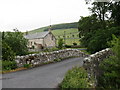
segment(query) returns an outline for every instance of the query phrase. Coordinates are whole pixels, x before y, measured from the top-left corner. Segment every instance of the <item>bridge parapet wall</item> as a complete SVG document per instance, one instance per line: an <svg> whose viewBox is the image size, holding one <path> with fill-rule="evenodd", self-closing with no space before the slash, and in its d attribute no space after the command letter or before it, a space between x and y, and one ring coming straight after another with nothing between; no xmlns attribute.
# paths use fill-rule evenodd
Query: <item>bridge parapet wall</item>
<svg viewBox="0 0 120 90"><path fill-rule="evenodd" d="M50 52L45 52L37 54L31 54L24 56L17 56L15 61L17 62L17 66L19 67L23 67L24 64L31 64L33 66L39 65L43 63L50 62L51 62L57 59L62 59L70 57L85 57L89 56L79 50L75 49L65 49L63 50L56 51Z"/></svg>
<svg viewBox="0 0 120 90"><path fill-rule="evenodd" d="M100 51L95 53L96 54L93 54L85 58L84 57L83 66L87 71L90 79L91 78L93 77L95 79L95 83L93 84L97 85L97 79L100 74L101 74L101 69L100 71L99 66L100 62L106 58L107 58L112 55L113 55L112 50L111 52L110 48L106 48L106 49Z"/></svg>

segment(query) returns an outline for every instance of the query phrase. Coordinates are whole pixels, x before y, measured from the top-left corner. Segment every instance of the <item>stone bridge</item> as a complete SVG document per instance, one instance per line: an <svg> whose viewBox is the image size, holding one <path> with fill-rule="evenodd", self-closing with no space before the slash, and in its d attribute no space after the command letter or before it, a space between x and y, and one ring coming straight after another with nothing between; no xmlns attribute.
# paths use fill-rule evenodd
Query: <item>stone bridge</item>
<svg viewBox="0 0 120 90"><path fill-rule="evenodd" d="M40 65L44 63L51 62L58 59L63 59L71 57L85 57L89 56L87 55L83 52L79 51L81 50L75 49L66 49L57 51L49 52L44 52L37 54L31 54L24 56L17 56L15 61L17 62L17 66L19 67L23 67L24 64L30 64L34 67L35 66Z"/></svg>
<svg viewBox="0 0 120 90"><path fill-rule="evenodd" d="M89 76L89 80L92 76L95 80L94 85L95 87L97 84L97 78L100 74L100 71L99 66L100 62L104 60L104 59L109 57L109 56L113 55L113 53L110 48L106 48L106 49L100 51L95 53L96 54L93 54L85 58L84 57L83 66L87 71Z"/></svg>
<svg viewBox="0 0 120 90"><path fill-rule="evenodd" d="M18 66L21 67L25 64L30 64L33 66L39 65L43 63L53 61L56 59L62 59L72 57L76 57L78 58L73 58L62 61L62 62L45 65L44 65L40 67L35 68L27 70L25 70L17 72L4 74L2 76L3 78L2 83L3 88L54 88L58 86L58 85L63 79L67 71L71 69L72 67L77 66L81 67L82 66L87 70L88 74L90 77L93 76L96 78L98 74L97 72L97 68L99 64L99 61L101 61L106 58L110 55L112 54L110 50L111 49L106 49L91 55L87 55L79 50L75 49L64 49L66 50L62 50L51 52L42 53L36 54L32 54L24 56L18 56L16 57L16 61ZM96 81L97 83L97 80Z"/></svg>

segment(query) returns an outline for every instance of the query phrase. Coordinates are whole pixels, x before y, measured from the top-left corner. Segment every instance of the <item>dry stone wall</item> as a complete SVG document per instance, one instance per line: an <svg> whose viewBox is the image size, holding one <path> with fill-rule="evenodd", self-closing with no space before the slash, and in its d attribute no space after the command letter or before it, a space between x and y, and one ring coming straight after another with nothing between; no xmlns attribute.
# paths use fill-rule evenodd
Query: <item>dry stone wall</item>
<svg viewBox="0 0 120 90"><path fill-rule="evenodd" d="M31 54L24 56L17 56L15 61L17 62L17 66L19 67L23 67L24 64L31 64L34 68L34 66L39 65L43 63L55 61L53 60L58 59L62 59L70 57L85 57L89 56L79 50L75 49L65 49L63 50L56 51L50 52L45 52L37 54Z"/></svg>
<svg viewBox="0 0 120 90"><path fill-rule="evenodd" d="M112 50L111 52L110 48L107 48L103 50L95 53L95 54L90 55L90 56L85 58L83 62L83 66L87 71L90 79L91 78L93 77L95 79L95 83L93 84L97 85L97 78L100 74L101 70L100 72L99 65L100 61L101 61L110 56L113 55Z"/></svg>

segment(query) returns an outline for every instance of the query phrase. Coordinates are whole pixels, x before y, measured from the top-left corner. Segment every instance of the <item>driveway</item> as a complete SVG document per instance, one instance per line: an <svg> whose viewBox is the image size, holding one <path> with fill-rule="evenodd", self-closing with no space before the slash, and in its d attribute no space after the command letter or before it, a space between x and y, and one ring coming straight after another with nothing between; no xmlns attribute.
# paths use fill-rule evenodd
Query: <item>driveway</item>
<svg viewBox="0 0 120 90"><path fill-rule="evenodd" d="M58 84L62 81L64 77L66 72L70 69L75 66L82 66L83 62L83 58L73 58L65 60L64 60L60 62L49 64L42 66L31 69L20 71L10 73L6 74L3 74L2 77L3 78L2 83L2 87L5 88L53 88L57 87Z"/></svg>

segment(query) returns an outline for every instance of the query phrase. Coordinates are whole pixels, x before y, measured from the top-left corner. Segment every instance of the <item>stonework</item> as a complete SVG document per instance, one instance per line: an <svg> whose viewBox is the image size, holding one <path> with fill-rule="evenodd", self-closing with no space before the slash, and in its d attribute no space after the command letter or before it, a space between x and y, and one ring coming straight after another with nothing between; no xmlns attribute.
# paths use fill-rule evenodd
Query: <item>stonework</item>
<svg viewBox="0 0 120 90"><path fill-rule="evenodd" d="M39 48L35 45L35 43L40 44L44 45L43 44L43 39L30 39L29 42L28 47L36 46L35 47L35 48Z"/></svg>
<svg viewBox="0 0 120 90"><path fill-rule="evenodd" d="M18 67L23 67L25 63L26 64L31 64L33 68L34 66L35 68L35 66L43 64L43 63L52 62L57 59L62 59L70 57L84 57L83 63L83 67L84 67L88 74L89 79L91 79L93 77L95 79L94 86L98 85L97 84L97 78L100 74L99 67L100 62L106 58L114 54L112 52L110 49L111 48L107 48L105 49L100 51L95 53L95 54L90 55L84 54L86 53L79 51L81 50L75 49L66 49L57 51L49 52L44 52L37 54L31 54L24 56L17 56L15 61L16 61Z"/></svg>
<svg viewBox="0 0 120 90"><path fill-rule="evenodd" d="M95 80L95 83L93 84L97 85L97 78L100 74L100 70L99 67L100 61L101 61L110 56L113 55L112 51L110 49L111 48L107 48L103 50L95 53L95 54L90 55L90 56L85 58L83 62L83 66L87 71L90 79L92 76Z"/></svg>
<svg viewBox="0 0 120 90"><path fill-rule="evenodd" d="M31 34L29 34L24 36L27 40L28 38L28 46L30 49L43 49L43 47L46 48L51 47L55 47L56 45L56 39L54 35L53 36L52 32L48 31L44 32L42 32ZM33 48L33 47L34 47L35 48Z"/></svg>
<svg viewBox="0 0 120 90"><path fill-rule="evenodd" d="M43 40L45 40L43 42L43 46L48 47L55 47L56 45L56 40L54 35L51 34L53 33L50 33L46 35Z"/></svg>
<svg viewBox="0 0 120 90"><path fill-rule="evenodd" d="M65 49L63 50L56 51L50 52L45 52L37 54L31 54L24 56L17 56L15 61L17 62L17 66L19 67L23 67L24 64L31 64L34 68L34 66L39 65L43 63L50 62L51 60L51 62L55 60L56 59L62 59L70 57L85 57L89 56L79 50L75 49Z"/></svg>

